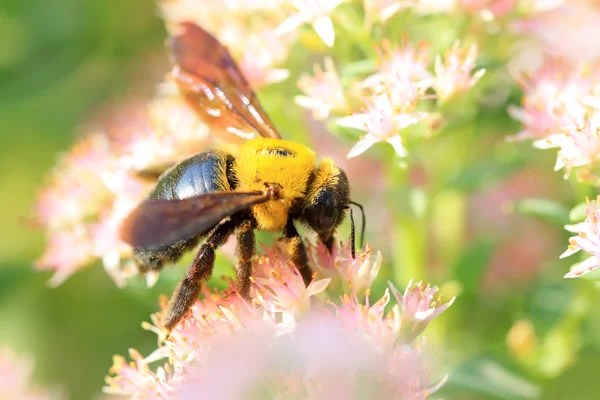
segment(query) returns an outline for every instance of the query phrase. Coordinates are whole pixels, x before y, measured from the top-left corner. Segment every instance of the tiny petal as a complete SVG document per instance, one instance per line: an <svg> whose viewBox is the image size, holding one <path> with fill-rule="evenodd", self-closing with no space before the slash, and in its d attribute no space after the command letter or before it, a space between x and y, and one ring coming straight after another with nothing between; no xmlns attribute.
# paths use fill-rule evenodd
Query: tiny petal
<svg viewBox="0 0 600 400"><path fill-rule="evenodd" d="M315 30L319 36L328 47L332 47L334 43L335 37L335 33L333 27L332 20L328 17L323 17L314 21L313 26Z"/></svg>
<svg viewBox="0 0 600 400"><path fill-rule="evenodd" d="M306 291L306 295L309 296L313 296L325 290L327 287L331 280L332 279L322 279L322 280L310 282L312 283L307 287Z"/></svg>
<svg viewBox="0 0 600 400"><path fill-rule="evenodd" d="M346 127L362 130L366 130L367 124L370 120L368 114L362 114L354 114L350 116L343 117L336 120L337 124Z"/></svg>
<svg viewBox="0 0 600 400"><path fill-rule="evenodd" d="M298 13L293 15L289 17L276 29L275 34L282 35L291 32L297 28L301 25L310 21L310 17L305 14Z"/></svg>
<svg viewBox="0 0 600 400"><path fill-rule="evenodd" d="M388 141L387 142L392 145L395 151L400 157L404 157L405 155L405 150L401 139L399 135L398 135L386 140Z"/></svg>
<svg viewBox="0 0 600 400"><path fill-rule="evenodd" d="M367 134L356 143L348 153L347 158L353 158L359 156L367 150L372 146L381 141L372 135Z"/></svg>
<svg viewBox="0 0 600 400"><path fill-rule="evenodd" d="M592 272L600 268L600 260L595 256L593 256L578 264L574 265L570 271L563 278L577 278L583 276Z"/></svg>
<svg viewBox="0 0 600 400"><path fill-rule="evenodd" d="M396 117L397 124L399 129L402 129L419 122L425 118L429 115L429 113L423 112L415 112L417 113L405 114L401 114Z"/></svg>

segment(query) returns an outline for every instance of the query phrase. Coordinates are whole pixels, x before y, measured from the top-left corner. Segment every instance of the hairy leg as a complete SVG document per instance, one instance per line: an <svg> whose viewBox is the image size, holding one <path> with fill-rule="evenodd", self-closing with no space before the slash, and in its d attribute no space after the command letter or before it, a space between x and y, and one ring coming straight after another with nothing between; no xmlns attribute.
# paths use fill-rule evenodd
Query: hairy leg
<svg viewBox="0 0 600 400"><path fill-rule="evenodd" d="M170 301L165 326L170 331L185 315L197 299L201 286L201 282L211 276L215 260L215 250L223 244L231 234L239 222L232 219L216 227L201 246L194 260L188 269L185 277L176 288Z"/></svg>
<svg viewBox="0 0 600 400"><path fill-rule="evenodd" d="M236 253L238 258L237 275L237 288L240 295L247 300L249 299L250 279L252 272L252 268L251 259L254 254L255 248L255 238L254 231L255 227L255 222L251 220L247 220L238 227L237 234L237 244Z"/></svg>
<svg viewBox="0 0 600 400"><path fill-rule="evenodd" d="M302 239L298 233L291 219L289 219L284 229L283 235L285 243L284 250L291 260L296 266L301 274L305 283L307 286L312 280L312 273L308 265L308 259L306 249Z"/></svg>

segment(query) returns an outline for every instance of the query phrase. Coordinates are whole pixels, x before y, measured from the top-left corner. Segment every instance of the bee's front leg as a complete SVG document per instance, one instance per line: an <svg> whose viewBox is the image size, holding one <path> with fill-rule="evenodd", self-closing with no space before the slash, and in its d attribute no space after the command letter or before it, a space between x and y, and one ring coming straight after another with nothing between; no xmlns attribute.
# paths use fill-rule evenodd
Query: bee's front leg
<svg viewBox="0 0 600 400"><path fill-rule="evenodd" d="M255 237L254 230L256 227L256 222L253 220L246 220L238 227L237 234L237 242L236 253L238 261L236 276L237 280L237 288L239 293L244 299L249 300L250 280L252 273L252 265L251 260L255 250Z"/></svg>
<svg viewBox="0 0 600 400"><path fill-rule="evenodd" d="M284 251L289 256L291 261L295 264L304 280L306 287L312 280L312 273L308 264L308 258L306 248L302 240L293 223L292 219L289 219L283 231Z"/></svg>

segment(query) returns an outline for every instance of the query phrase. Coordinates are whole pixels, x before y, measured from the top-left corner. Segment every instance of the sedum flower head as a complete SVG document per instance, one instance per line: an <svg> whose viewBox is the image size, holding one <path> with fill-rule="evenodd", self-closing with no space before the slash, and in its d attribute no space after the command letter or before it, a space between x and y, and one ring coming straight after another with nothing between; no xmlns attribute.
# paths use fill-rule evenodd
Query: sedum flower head
<svg viewBox="0 0 600 400"><path fill-rule="evenodd" d="M582 250L592 255L584 261L573 266L570 272L565 275L565 278L576 278L592 272L600 267L600 224L599 222L600 214L598 207L600 196L594 201L588 201L588 206L586 210L587 217L585 221L574 225L570 225L565 227L568 231L578 234L570 238L568 249L560 256L563 258L569 256Z"/></svg>
<svg viewBox="0 0 600 400"><path fill-rule="evenodd" d="M436 286L431 287L430 285L419 282L414 285L411 281L407 286L403 294L391 285L392 292L400 307L400 314L403 319L401 324L404 328L405 334L410 339L418 336L435 317L443 312L453 304L455 297L444 303L441 295L437 295L438 289Z"/></svg>
<svg viewBox="0 0 600 400"><path fill-rule="evenodd" d="M324 70L317 64L314 68L314 76L307 75L303 75L298 82L298 88L305 94L296 96L294 99L297 104L304 108L312 111L314 117L319 120L327 119L333 110L344 110L347 106L344 94L344 90L332 59L327 57L324 62Z"/></svg>
<svg viewBox="0 0 600 400"><path fill-rule="evenodd" d="M336 121L341 126L353 128L365 131L366 133L354 146L348 154L348 158L356 157L366 151L374 144L382 141L386 141L393 146L394 149L399 156L405 156L405 151L400 134L401 130L419 122L425 118L428 114L424 112L403 113L396 110L389 96L385 94L374 96L371 101L367 102L366 110L362 113L355 113L350 116L340 118Z"/></svg>
<svg viewBox="0 0 600 400"><path fill-rule="evenodd" d="M475 64L477 53L477 45L472 45L468 48L460 48L460 42L456 41L454 45L450 51L446 53L444 63L440 55L436 56L435 63L435 78L433 86L439 99L443 101L447 100L457 94L463 93L476 84L485 73L483 68L472 74Z"/></svg>
<svg viewBox="0 0 600 400"><path fill-rule="evenodd" d="M403 111L412 111L416 109L420 99L425 92L433 84L432 73L428 70L429 58L429 46L424 42L415 47L405 41L401 47L393 46L388 40L384 40L379 51L377 72L364 80L361 85L370 89L375 93L383 93L387 94L394 107Z"/></svg>
<svg viewBox="0 0 600 400"><path fill-rule="evenodd" d="M555 170L559 170L565 168L566 172L565 177L568 177L570 171L575 167L592 166L600 160L600 110L594 110L585 116L580 126L564 128L562 132L551 135L546 138L535 141L534 146L541 149L554 148L558 148L558 154L555 166Z"/></svg>
<svg viewBox="0 0 600 400"><path fill-rule="evenodd" d="M303 315L310 306L310 301L311 297L319 293L323 292L329 283L331 279L315 279L307 286L306 286L300 273L294 265L289 263L279 254L277 254L277 249L270 249L264 257L259 258L258 264L262 266L253 277L255 281L255 296L258 302L262 303L267 310L274 312L291 313L295 315Z"/></svg>
<svg viewBox="0 0 600 400"><path fill-rule="evenodd" d="M431 298L436 291L426 286L419 287L421 301L415 306L410 293L407 298L397 295L392 298L388 289L383 297L371 304L369 290L363 303L354 291L343 295L339 301L327 290L331 280L314 278L310 286L305 288L299 273L288 265L279 248L270 248L255 263L255 278L251 291L252 302L248 303L233 293L234 283L221 292L205 289L183 322L174 328L167 340L161 323L167 302L162 302L163 310L152 317L153 324L143 324L161 338L158 349L145 358L135 351L129 352L132 362L128 363L121 357L116 357L104 391L136 399L249 398L350 398L367 394L380 398L390 397L425 399L444 383L432 384L431 361L423 354L424 340L413 340L429 320L450 306L438 304L436 309L419 320L419 325L414 325L415 313L436 306L421 299ZM335 260L341 271L348 261L340 258ZM149 364L161 361L165 364L154 371ZM361 255L364 261L371 254L369 250ZM347 274L351 276L353 267L349 266ZM386 307L393 309L385 313Z"/></svg>
<svg viewBox="0 0 600 400"><path fill-rule="evenodd" d="M521 108L510 107L509 111L513 118L523 123L523 130L516 135L512 140L533 139L541 139L567 128L573 128L583 119L586 109L580 100L587 96L593 84L594 76L590 70L590 66L585 64L574 65L561 59L547 58L541 67L530 75L521 77L519 82L524 94Z"/></svg>
<svg viewBox="0 0 600 400"><path fill-rule="evenodd" d="M137 104L131 107L123 107L122 112L127 114L128 124L123 124L123 119L119 113L108 118L102 129L93 131L78 142L70 153L63 156L58 165L51 173L46 186L40 192L36 209L37 220L46 231L48 238L47 249L37 262L38 268L55 271L50 284L59 285L73 273L97 260L101 261L105 269L118 285L122 286L127 278L136 272L128 260L131 249L119 240L118 230L122 221L150 190L153 181L142 177L148 173L153 174L202 150L208 142L208 131L181 99L170 91L168 83L166 89L147 106Z"/></svg>
<svg viewBox="0 0 600 400"><path fill-rule="evenodd" d="M511 139L516 140L533 138L535 147L542 149L558 148L555 170L565 169L566 178L574 168L579 168L582 180L590 180L595 177L588 171L596 166L600 155L600 109L597 95L600 78L594 65L583 62L573 64L564 60L548 59L533 75L522 80L524 95L523 107L508 109L512 116L523 123L524 129Z"/></svg>

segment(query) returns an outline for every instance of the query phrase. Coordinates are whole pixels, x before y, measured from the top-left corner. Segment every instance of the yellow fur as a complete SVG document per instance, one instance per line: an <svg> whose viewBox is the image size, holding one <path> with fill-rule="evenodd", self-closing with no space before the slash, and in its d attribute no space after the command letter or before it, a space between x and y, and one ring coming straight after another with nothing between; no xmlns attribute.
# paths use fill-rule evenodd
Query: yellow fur
<svg viewBox="0 0 600 400"><path fill-rule="evenodd" d="M224 164L219 164L219 169L216 174L217 180L216 185L220 190L225 191L230 191L231 189L230 184L227 177L227 167L226 163L222 163ZM226 159L227 153L219 151L214 152L223 157L223 159Z"/></svg>
<svg viewBox="0 0 600 400"><path fill-rule="evenodd" d="M331 158L324 158L321 162L318 168L315 172L315 177L314 182L311 186L313 190L307 194L306 199L306 203L310 204L314 200L314 196L318 193L318 190L325 186L329 185L333 186L337 185L339 177L340 172L339 168Z"/></svg>
<svg viewBox="0 0 600 400"><path fill-rule="evenodd" d="M253 206L252 210L260 229L271 231L281 231L288 220L288 212L294 200L303 198L306 193L309 176L314 169L315 155L311 150L301 144L277 139L258 138L241 143L234 166L235 175L238 181L238 190L264 190L267 184L277 184L280 188L280 198L260 205ZM295 154L286 156L272 153L277 149Z"/></svg>

